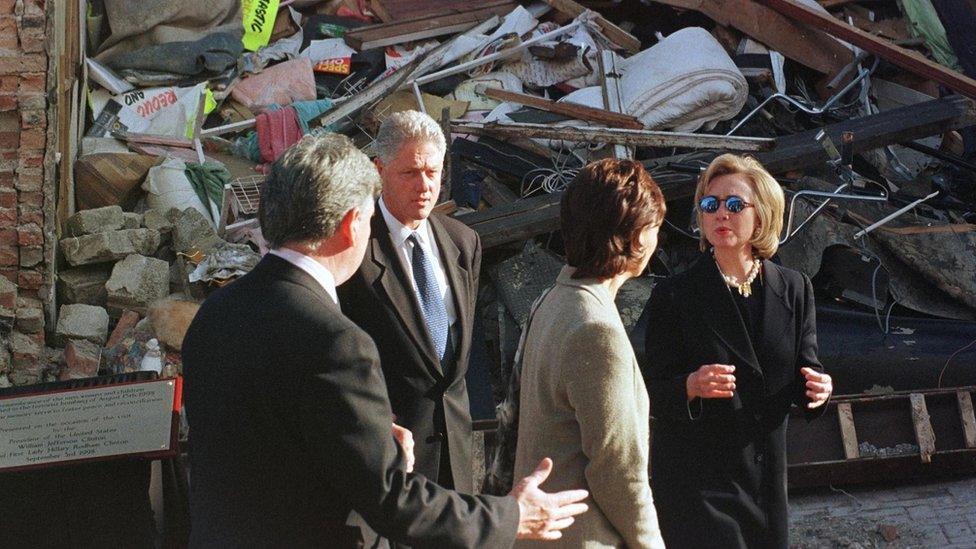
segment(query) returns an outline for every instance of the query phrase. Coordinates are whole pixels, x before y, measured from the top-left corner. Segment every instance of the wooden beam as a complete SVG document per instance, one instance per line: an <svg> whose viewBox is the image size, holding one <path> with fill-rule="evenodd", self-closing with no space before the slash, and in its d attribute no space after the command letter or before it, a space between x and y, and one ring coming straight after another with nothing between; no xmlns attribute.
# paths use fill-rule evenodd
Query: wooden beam
<svg viewBox="0 0 976 549"><path fill-rule="evenodd" d="M327 127L355 114L362 108L385 97L393 91L407 85L409 81L440 65L444 55L449 51L460 37L470 33L479 33L484 32L498 24L499 20L498 16L493 16L466 32L442 44L431 52L412 61L399 69L393 74L379 81L375 81L363 91L356 94L317 117L316 123L323 127Z"/></svg>
<svg viewBox="0 0 976 549"><path fill-rule="evenodd" d="M370 7L379 19L385 23L392 23L426 17L448 15L463 11L497 4L499 0L439 0L435 2L420 0L369 0Z"/></svg>
<svg viewBox="0 0 976 549"><path fill-rule="evenodd" d="M775 139L673 132L621 129L602 127L563 127L526 123L482 123L454 120L451 125L454 133L481 135L490 135L505 138L534 137L579 142L597 142L646 147L680 147L700 149L721 149L725 151L740 151L749 152L769 150L775 146Z"/></svg>
<svg viewBox="0 0 976 549"><path fill-rule="evenodd" d="M951 96L832 124L822 128L838 144L844 131L852 131L855 136L853 147L855 153L860 153L887 145L944 133L956 129L976 124L976 111L970 101L960 96ZM777 173L824 165L829 158L815 139L818 129L778 138L776 147L773 151L761 153L756 156L770 172Z"/></svg>
<svg viewBox="0 0 976 549"><path fill-rule="evenodd" d="M857 436L853 418L851 403L846 402L838 404L837 408L845 459L855 459L860 457Z"/></svg>
<svg viewBox="0 0 976 549"><path fill-rule="evenodd" d="M641 44L639 40L631 34L605 19L597 13L595 23L603 35L613 43L632 53L638 53L641 49ZM554 9L571 17L576 18L588 9L572 0L543 0Z"/></svg>
<svg viewBox="0 0 976 549"><path fill-rule="evenodd" d="M528 239L540 234L559 230L559 212L562 193L558 192L524 199L487 210L459 216L457 218L479 233L484 250L507 243Z"/></svg>
<svg viewBox="0 0 976 549"><path fill-rule="evenodd" d="M568 102L564 103L556 102L545 98L494 88L486 88L477 90L490 98L516 103L554 113L566 115L576 119L599 123L608 126L612 126L629 129L644 130L644 125L635 117L606 110Z"/></svg>
<svg viewBox="0 0 976 549"><path fill-rule="evenodd" d="M925 395L918 393L911 393L910 400L913 426L917 442L920 448L920 456L923 463L931 463L933 454L935 453L935 436L925 402Z"/></svg>
<svg viewBox="0 0 976 549"><path fill-rule="evenodd" d="M751 0L656 0L660 3L701 12L721 25L733 27L747 35L805 66L832 77L838 72L853 61L853 54L846 46L827 34L797 23L771 9Z"/></svg>
<svg viewBox="0 0 976 549"><path fill-rule="evenodd" d="M484 250L490 248L513 242L526 240L538 235L558 230L560 226L560 202L563 193L561 191L522 199L483 210L458 216L457 218L479 233ZM694 180L687 184L662 184L661 188L666 200L692 195L694 188Z"/></svg>
<svg viewBox="0 0 976 549"><path fill-rule="evenodd" d="M819 4L826 9L829 9L847 4L856 1L854 0L818 0Z"/></svg>
<svg viewBox="0 0 976 549"><path fill-rule="evenodd" d="M461 12L434 14L420 18L355 28L346 33L343 38L348 45L360 51L380 47L446 35L466 31L492 15L506 15L517 5L509 0L502 1L490 2L476 8Z"/></svg>
<svg viewBox="0 0 976 549"><path fill-rule="evenodd" d="M363 91L352 96L348 99L330 109L317 117L317 124L323 127L327 127L340 121L347 116L351 117L366 105L379 100L396 90L400 86L407 82L414 72L421 65L422 59L418 57L391 75L379 81L375 81Z"/></svg>
<svg viewBox="0 0 976 549"><path fill-rule="evenodd" d="M458 155L466 162L500 173L506 174L514 178L521 179L528 171L539 168L553 167L547 151L546 157L524 149L511 142L500 141L490 138L483 138L476 142L465 138L455 138L452 143L452 154Z"/></svg>
<svg viewBox="0 0 976 549"><path fill-rule="evenodd" d="M956 391L957 399L961 423L963 429L966 448L976 448L976 418L970 393L967 391Z"/></svg>
<svg viewBox="0 0 976 549"><path fill-rule="evenodd" d="M887 40L877 37L821 12L817 11L792 0L758 0L758 3L763 4L788 17L829 33L834 36L857 46L917 75L934 80L970 98L976 98L976 81L966 76L927 59L915 52L897 46Z"/></svg>
<svg viewBox="0 0 976 549"><path fill-rule="evenodd" d="M492 177L486 175L481 184L482 199L489 204L494 207L514 202L520 199L518 195L503 184Z"/></svg>

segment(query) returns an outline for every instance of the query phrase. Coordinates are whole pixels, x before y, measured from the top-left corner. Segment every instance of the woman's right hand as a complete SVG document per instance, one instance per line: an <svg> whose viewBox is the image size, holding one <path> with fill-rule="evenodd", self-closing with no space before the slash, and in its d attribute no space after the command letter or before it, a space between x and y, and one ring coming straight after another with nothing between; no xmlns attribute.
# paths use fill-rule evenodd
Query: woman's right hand
<svg viewBox="0 0 976 549"><path fill-rule="evenodd" d="M735 388L734 366L721 364L703 365L697 370L689 375L686 380L686 388L688 401L698 398L732 398Z"/></svg>

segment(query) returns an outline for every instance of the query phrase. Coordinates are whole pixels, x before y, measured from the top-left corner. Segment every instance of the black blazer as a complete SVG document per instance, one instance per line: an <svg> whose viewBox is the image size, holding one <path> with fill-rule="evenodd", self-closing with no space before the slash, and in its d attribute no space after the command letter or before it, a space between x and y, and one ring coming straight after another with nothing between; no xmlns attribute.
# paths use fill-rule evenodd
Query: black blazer
<svg viewBox="0 0 976 549"><path fill-rule="evenodd" d="M449 443L451 470L456 490L469 493L474 492L472 468L473 433L465 376L468 367L481 258L481 246L479 236L464 224L446 216L435 214L428 218L452 292L456 309L457 342L453 368L444 373L430 337L417 297L394 247L390 232L378 205L371 222L371 236L362 265L355 275L338 289L341 307L346 315L370 335L377 344L393 410L397 423L411 430L415 440L415 471L434 479L438 478L441 459L441 432L446 432Z"/></svg>
<svg viewBox="0 0 976 549"><path fill-rule="evenodd" d="M268 255L248 274L208 298L191 324L183 345L186 408L190 429L192 547L351 547L342 525L353 508L382 536L416 547L509 547L513 542L520 513L515 499L463 495L442 488L420 475L402 473L403 459L391 434L391 411L375 346L368 335L343 316L331 298L308 274L278 257Z"/></svg>
<svg viewBox="0 0 976 549"><path fill-rule="evenodd" d="M806 365L822 370L817 355L814 291L808 277L767 260L763 262L763 306L758 341L752 341L712 256L704 256L691 269L657 284L648 303L644 369L654 420L652 451L652 486L665 542L670 547L788 547L786 476L786 423L791 405L806 406L805 380L799 370ZM732 399L697 399L687 403L685 383L687 376L702 365L715 363L736 365L736 391ZM807 415L818 416L826 406L822 406Z"/></svg>

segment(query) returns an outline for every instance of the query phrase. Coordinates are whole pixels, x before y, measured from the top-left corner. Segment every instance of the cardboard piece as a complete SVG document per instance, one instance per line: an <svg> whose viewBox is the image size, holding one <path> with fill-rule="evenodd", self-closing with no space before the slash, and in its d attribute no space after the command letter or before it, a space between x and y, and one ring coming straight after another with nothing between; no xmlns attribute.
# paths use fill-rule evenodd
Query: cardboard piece
<svg viewBox="0 0 976 549"><path fill-rule="evenodd" d="M113 205L118 205L127 210L135 204L141 194L140 185L150 170L159 160L155 157L135 153L126 152L122 153L96 153L80 156L75 163L75 194L77 211Z"/></svg>

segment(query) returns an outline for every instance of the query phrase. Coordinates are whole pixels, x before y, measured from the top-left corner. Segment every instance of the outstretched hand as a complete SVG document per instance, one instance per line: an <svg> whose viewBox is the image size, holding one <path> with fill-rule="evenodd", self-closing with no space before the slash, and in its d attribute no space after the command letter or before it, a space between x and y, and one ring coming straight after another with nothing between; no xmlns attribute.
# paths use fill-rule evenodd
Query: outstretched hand
<svg viewBox="0 0 976 549"><path fill-rule="evenodd" d="M562 530L573 524L575 516L587 512L588 506L580 502L590 495L586 490L570 490L549 494L538 488L549 476L553 468L553 461L549 458L543 458L533 473L523 479L515 485L509 495L515 497L519 504L520 514L517 536L519 539L556 540L562 536Z"/></svg>

